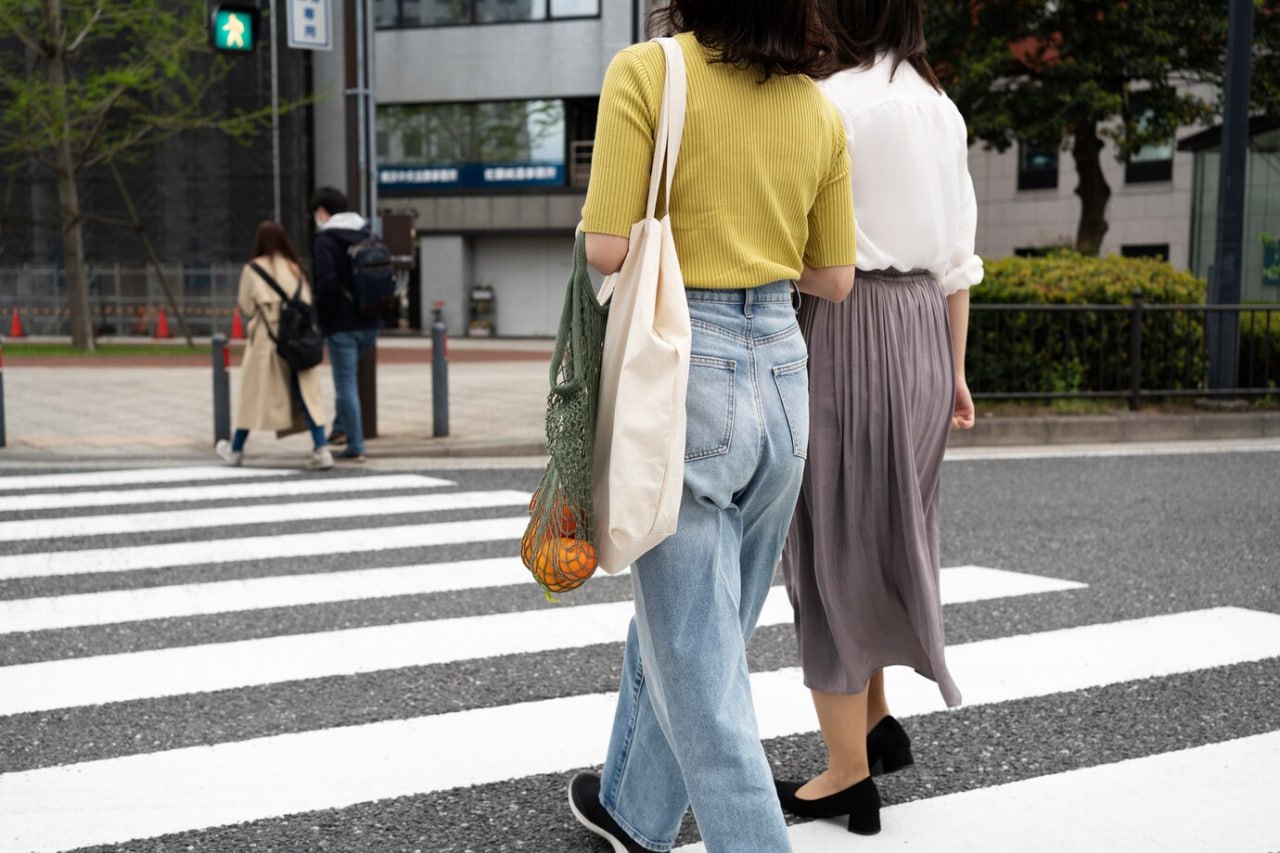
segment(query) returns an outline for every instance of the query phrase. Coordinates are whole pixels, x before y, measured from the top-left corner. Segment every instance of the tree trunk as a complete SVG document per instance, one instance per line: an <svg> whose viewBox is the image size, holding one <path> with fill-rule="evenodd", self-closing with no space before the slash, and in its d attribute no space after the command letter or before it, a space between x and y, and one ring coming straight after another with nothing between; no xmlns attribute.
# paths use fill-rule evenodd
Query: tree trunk
<svg viewBox="0 0 1280 853"><path fill-rule="evenodd" d="M89 307L87 274L83 248L83 228L77 182L77 165L71 152L69 118L65 95L66 73L65 56L66 38L59 0L45 0L45 7L48 41L46 46L49 77L54 95L60 102L56 107L60 125L54 147L54 156L59 192L62 239L72 347L91 351L95 344Z"/></svg>
<svg viewBox="0 0 1280 853"><path fill-rule="evenodd" d="M1106 218L1106 211L1111 193L1100 165L1100 153L1103 146L1102 140L1098 137L1096 123L1089 122L1077 125L1074 129L1073 157L1079 180L1075 193L1081 198L1081 209L1076 242L1077 250L1086 255L1099 256L1103 239L1109 227Z"/></svg>

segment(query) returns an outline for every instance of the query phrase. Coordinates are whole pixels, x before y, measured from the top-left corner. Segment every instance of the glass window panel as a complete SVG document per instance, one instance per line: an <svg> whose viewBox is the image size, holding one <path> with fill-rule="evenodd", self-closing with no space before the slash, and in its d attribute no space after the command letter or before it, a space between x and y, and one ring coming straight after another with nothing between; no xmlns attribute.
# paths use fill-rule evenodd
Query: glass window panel
<svg viewBox="0 0 1280 853"><path fill-rule="evenodd" d="M402 16L401 26L427 26L470 23L470 0L401 0Z"/></svg>
<svg viewBox="0 0 1280 853"><path fill-rule="evenodd" d="M546 0L475 0L476 23L494 23L520 21L542 20L546 18Z"/></svg>
<svg viewBox="0 0 1280 853"><path fill-rule="evenodd" d="M565 132L563 102L556 100L484 103L476 105L475 126L477 160L481 162L524 162L534 160L563 162Z"/></svg>
<svg viewBox="0 0 1280 853"><path fill-rule="evenodd" d="M575 17L596 16L600 14L600 0L550 0L550 14L552 18L567 17Z"/></svg>
<svg viewBox="0 0 1280 853"><path fill-rule="evenodd" d="M399 26L398 15L398 10L399 0L376 0L375 7L375 26L378 28L394 28Z"/></svg>

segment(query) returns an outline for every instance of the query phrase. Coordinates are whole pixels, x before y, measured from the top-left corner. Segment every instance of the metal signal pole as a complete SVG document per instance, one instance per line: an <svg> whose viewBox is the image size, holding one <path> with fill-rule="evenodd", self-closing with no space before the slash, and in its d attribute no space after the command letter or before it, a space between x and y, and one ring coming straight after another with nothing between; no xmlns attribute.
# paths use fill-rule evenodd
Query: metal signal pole
<svg viewBox="0 0 1280 853"><path fill-rule="evenodd" d="M1241 300L1243 239L1247 156L1249 137L1250 67L1251 60L1254 0L1230 0L1230 10L1224 93L1224 117L1222 127L1215 261L1210 274L1208 303L1224 305L1238 304ZM1238 338L1239 314L1227 311L1210 311L1207 318L1209 357L1209 385L1211 390L1220 391L1236 387L1238 366Z"/></svg>

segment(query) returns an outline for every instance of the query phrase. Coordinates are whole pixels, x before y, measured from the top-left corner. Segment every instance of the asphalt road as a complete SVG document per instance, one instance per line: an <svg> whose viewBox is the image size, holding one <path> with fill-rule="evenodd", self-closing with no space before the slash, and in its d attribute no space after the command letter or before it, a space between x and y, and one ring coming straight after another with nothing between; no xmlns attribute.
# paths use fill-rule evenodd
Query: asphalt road
<svg viewBox="0 0 1280 853"><path fill-rule="evenodd" d="M446 498L429 510L407 510L390 499L532 491L540 472L527 467L293 475L212 481L198 474L181 483L49 487L14 479L40 470L0 469L0 677L0 851L92 849L119 851L604 851L573 821L564 805L563 786L572 769L593 763L573 750L583 730L608 724L585 700L617 689L622 633L584 629L583 640L537 649L537 621L623 609L631 594L627 577L599 577L553 606L509 565L517 543L501 524L524 513L516 503L465 508L465 497ZM1280 616L1280 451L948 461L944 476L943 567L976 566L1073 583L1074 588L947 604L948 646L973 648L981 661L1016 661L1024 673L974 662L955 676L976 700L952 711L924 709L904 716L916 745L917 767L882 780L886 828L900 805L1010 784L1009 811L1020 809L1017 783L1113 765L1140 770L1156 758L1280 731L1280 648L1267 645ZM1169 825L1148 827L1162 850L1280 850L1279 787L1259 776L1247 826L1220 826L1214 846L1177 830L1190 816L1170 805ZM825 754L818 734L799 720L766 735L765 748L779 775L797 777L821 771ZM217 525L217 513L252 505L266 518L282 504L379 500L358 516ZM293 750L332 752L327 778L238 800ZM1161 653L1160 641L1118 681L1092 672L1167 624L1173 640L1208 649L1207 666ZM766 677L797 665L791 625L779 619L758 629L750 650L752 672ZM407 747L400 788L363 777L364 733L394 739L401 730ZM1079 683L1054 690L1053 661L1001 654L1029 635L1081 650ZM333 484L322 494L200 498L165 490L284 483L319 477ZM346 479L406 474L441 476L452 484L349 491ZM398 542L388 530L482 530L469 541ZM1119 836L1077 826L1079 849L1121 850ZM157 527L129 533L77 533L77 526L96 516L119 516L108 524ZM504 720L516 720L533 757L511 754L511 774L501 772L510 746ZM447 730L474 752L474 767L429 739ZM796 851L872 849L876 842L844 836L835 847L796 842ZM57 518L56 535L27 538L13 523ZM286 537L308 556L263 556L262 543ZM986 850L1050 849L1029 838L1017 847L994 841ZM1225 613L1220 636L1196 618ZM355 591L324 593L325 581L341 579ZM1262 650L1215 652L1238 640ZM258 582L297 578L285 592ZM326 549L324 533L352 544ZM698 840L688 819L680 844ZM230 596L225 606L206 603L212 593ZM197 799L182 799L192 778Z"/></svg>

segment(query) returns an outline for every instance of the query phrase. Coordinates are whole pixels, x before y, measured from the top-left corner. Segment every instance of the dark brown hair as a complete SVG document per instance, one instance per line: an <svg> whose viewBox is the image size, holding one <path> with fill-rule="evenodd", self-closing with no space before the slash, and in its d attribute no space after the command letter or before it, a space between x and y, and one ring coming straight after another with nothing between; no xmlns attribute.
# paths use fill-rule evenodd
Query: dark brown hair
<svg viewBox="0 0 1280 853"><path fill-rule="evenodd" d="M821 11L816 0L672 0L668 5L651 13L648 20L649 33L657 35L692 32L701 44L718 54L718 61L742 67L758 67L765 80L776 75L802 74L818 78L830 75L837 69L832 61L835 46L829 28L821 18Z"/></svg>
<svg viewBox="0 0 1280 853"><path fill-rule="evenodd" d="M832 20L836 45L836 59L840 67L870 67L882 53L893 52L894 58L890 79L895 74L900 64L906 62L937 90L943 90L927 59L921 0L827 0L830 5L829 16Z"/></svg>
<svg viewBox="0 0 1280 853"><path fill-rule="evenodd" d="M264 220L258 226L255 235L252 253L251 257L270 257L276 255L281 255L294 264L300 267L301 263L296 249L293 242L281 224L271 220Z"/></svg>

